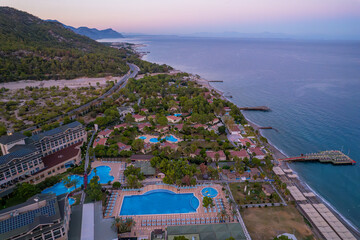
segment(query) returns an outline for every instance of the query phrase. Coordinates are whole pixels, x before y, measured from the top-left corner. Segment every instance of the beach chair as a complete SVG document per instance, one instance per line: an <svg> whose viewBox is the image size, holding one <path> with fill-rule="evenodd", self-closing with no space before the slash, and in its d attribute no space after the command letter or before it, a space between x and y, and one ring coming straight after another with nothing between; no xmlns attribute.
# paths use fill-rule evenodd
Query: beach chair
<svg viewBox="0 0 360 240"><path fill-rule="evenodd" d="M177 225L181 225L181 219L179 217L177 220Z"/></svg>
<svg viewBox="0 0 360 240"><path fill-rule="evenodd" d="M186 220L183 218L181 222L182 222L182 225L185 225L186 224Z"/></svg>
<svg viewBox="0 0 360 240"><path fill-rule="evenodd" d="M157 220L157 226L161 226L161 219L159 220Z"/></svg>
<svg viewBox="0 0 360 240"><path fill-rule="evenodd" d="M210 207L209 209L209 213L211 213L212 212Z"/></svg>
<svg viewBox="0 0 360 240"><path fill-rule="evenodd" d="M167 219L167 225L171 225L171 219Z"/></svg>
<svg viewBox="0 0 360 240"><path fill-rule="evenodd" d="M205 218L201 218L201 222L202 224L205 223Z"/></svg>
<svg viewBox="0 0 360 240"><path fill-rule="evenodd" d="M176 225L176 219L172 219L172 225Z"/></svg>
<svg viewBox="0 0 360 240"><path fill-rule="evenodd" d="M207 213L207 209L205 208L204 207L204 212Z"/></svg>
<svg viewBox="0 0 360 240"><path fill-rule="evenodd" d="M206 223L210 223L210 221L209 217L206 217L205 222Z"/></svg>
<svg viewBox="0 0 360 240"><path fill-rule="evenodd" d="M196 224L200 224L201 223L200 218L196 218L195 220Z"/></svg>
<svg viewBox="0 0 360 240"><path fill-rule="evenodd" d="M147 226L151 226L151 220L147 220Z"/></svg>
<svg viewBox="0 0 360 240"><path fill-rule="evenodd" d="M162 222L162 226L165 226L166 224L166 219L163 219Z"/></svg>
<svg viewBox="0 0 360 240"><path fill-rule="evenodd" d="M220 218L216 217L216 223L219 223L219 219Z"/></svg>
<svg viewBox="0 0 360 240"><path fill-rule="evenodd" d="M190 222L190 218L187 218L186 220L186 224L188 224L189 226Z"/></svg>
<svg viewBox="0 0 360 240"><path fill-rule="evenodd" d="M195 224L195 218L191 218L191 224Z"/></svg>

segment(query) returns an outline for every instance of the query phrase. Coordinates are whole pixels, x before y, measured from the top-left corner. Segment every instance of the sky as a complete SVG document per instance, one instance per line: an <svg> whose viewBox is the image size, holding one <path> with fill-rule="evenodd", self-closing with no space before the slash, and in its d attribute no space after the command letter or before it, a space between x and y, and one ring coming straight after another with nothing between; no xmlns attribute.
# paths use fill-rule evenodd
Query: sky
<svg viewBox="0 0 360 240"><path fill-rule="evenodd" d="M330 38L360 39L360 0L0 0L0 5L12 7L22 10L44 19L55 19L67 25L77 27L84 26L102 29L111 28L123 33L168 34L190 34L203 32L214 33L230 32L249 33L279 33L297 36L322 36Z"/></svg>

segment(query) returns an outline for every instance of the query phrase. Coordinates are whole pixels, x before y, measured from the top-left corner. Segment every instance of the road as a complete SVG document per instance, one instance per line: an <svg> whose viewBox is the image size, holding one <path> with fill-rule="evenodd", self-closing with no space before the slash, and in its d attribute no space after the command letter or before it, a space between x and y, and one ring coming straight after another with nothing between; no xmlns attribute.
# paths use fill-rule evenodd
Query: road
<svg viewBox="0 0 360 240"><path fill-rule="evenodd" d="M68 116L71 118L76 115L74 114L81 111L82 111L86 109L95 103L99 102L103 100L107 97L114 93L125 86L126 86L127 81L131 78L135 78L135 77L138 73L141 70L136 65L129 63L127 63L130 68L129 72L125 75L110 89L105 93L99 97L85 104L80 106L77 108L70 111L66 113L53 118L41 124L43 124L50 123L56 121L57 121L66 116ZM37 128L37 126L33 126L29 128L28 128L22 131L27 131L27 130L31 131Z"/></svg>

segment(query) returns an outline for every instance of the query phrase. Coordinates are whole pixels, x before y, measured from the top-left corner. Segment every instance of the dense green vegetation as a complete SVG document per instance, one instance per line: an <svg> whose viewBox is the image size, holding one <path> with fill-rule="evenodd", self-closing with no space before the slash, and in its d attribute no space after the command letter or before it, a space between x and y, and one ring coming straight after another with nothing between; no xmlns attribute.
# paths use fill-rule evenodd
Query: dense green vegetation
<svg viewBox="0 0 360 240"><path fill-rule="evenodd" d="M44 21L25 12L20 11L7 7L0 7L0 82L14 81L22 79L69 79L84 76L92 77L110 75L121 75L127 72L129 68L126 64L125 58L130 51L123 49L115 49L104 45L84 36L79 35L64 27L60 23Z"/></svg>

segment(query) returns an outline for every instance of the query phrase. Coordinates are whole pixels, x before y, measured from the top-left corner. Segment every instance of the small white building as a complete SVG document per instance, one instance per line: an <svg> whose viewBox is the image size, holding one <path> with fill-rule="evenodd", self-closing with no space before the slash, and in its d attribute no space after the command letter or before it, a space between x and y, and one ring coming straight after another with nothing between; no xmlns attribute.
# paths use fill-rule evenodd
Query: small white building
<svg viewBox="0 0 360 240"><path fill-rule="evenodd" d="M124 118L126 115L130 113L131 114L135 113L134 112L134 109L131 107L119 107L117 108L120 115L120 118Z"/></svg>

